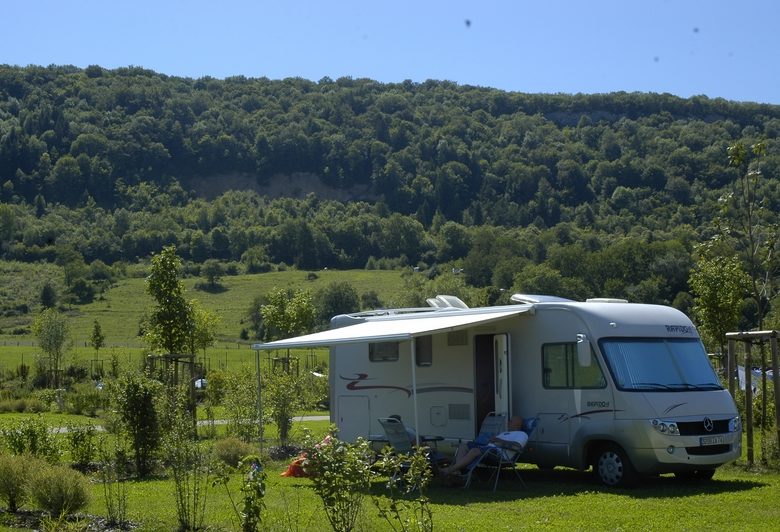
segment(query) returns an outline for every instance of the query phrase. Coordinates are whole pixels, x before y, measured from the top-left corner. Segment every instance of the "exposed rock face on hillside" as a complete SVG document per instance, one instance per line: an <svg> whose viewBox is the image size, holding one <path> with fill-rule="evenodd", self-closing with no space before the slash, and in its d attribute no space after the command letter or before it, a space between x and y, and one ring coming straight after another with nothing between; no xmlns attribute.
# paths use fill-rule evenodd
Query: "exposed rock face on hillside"
<svg viewBox="0 0 780 532"><path fill-rule="evenodd" d="M330 199L344 202L349 201L363 200L372 201L377 199L376 195L372 194L368 186L355 186L343 189L331 187L325 184L315 174L302 172L289 175L276 174L265 183L259 183L255 175L233 173L207 177L197 177L189 181L189 188L193 190L200 196L210 200L229 190L252 190L272 198L283 197L303 198L312 192L320 199Z"/></svg>

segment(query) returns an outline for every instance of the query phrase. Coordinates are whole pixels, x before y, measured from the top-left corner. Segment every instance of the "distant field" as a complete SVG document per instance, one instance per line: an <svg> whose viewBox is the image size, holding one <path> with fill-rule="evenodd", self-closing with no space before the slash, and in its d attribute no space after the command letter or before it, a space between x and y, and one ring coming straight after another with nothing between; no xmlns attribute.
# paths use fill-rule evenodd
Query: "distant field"
<svg viewBox="0 0 780 532"><path fill-rule="evenodd" d="M204 282L202 278L184 279L187 299L196 299L207 309L216 313L220 318L218 343L223 346L238 347L241 329L246 327L243 320L254 297L265 294L275 287L303 288L315 292L333 282L347 281L353 285L359 295L374 290L382 300L391 304L402 293L403 283L400 272L382 270L316 271L317 279L308 280L309 271L288 271L224 277L221 282L224 290L212 293L195 289L195 284ZM87 346L95 318L100 322L107 346L128 347L144 347L138 335L139 320L152 304L152 300L145 290L145 280L141 278L122 279L99 300L87 305L75 306L70 309L72 338L75 346ZM4 330L0 336L0 352L5 353L4 346L31 345L35 339L30 335L12 335L10 330Z"/></svg>

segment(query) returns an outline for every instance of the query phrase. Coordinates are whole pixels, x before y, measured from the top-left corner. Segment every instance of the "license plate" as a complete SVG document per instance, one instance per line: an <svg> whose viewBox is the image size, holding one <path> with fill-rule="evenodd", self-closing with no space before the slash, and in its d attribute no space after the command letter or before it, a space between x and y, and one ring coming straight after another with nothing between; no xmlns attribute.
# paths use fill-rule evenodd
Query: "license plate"
<svg viewBox="0 0 780 532"><path fill-rule="evenodd" d="M700 445L703 446L725 444L725 436L721 435L716 435L714 436L708 436L700 437Z"/></svg>

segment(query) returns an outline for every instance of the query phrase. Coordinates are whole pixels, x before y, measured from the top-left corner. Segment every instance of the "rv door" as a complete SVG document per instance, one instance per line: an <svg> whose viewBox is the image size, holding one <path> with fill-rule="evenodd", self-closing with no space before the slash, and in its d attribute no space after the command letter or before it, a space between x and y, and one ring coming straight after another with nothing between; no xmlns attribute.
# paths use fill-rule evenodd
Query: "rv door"
<svg viewBox="0 0 780 532"><path fill-rule="evenodd" d="M509 416L509 370L508 366L509 362L509 341L508 334L502 334L493 336L494 382L494 403L496 413L502 413Z"/></svg>

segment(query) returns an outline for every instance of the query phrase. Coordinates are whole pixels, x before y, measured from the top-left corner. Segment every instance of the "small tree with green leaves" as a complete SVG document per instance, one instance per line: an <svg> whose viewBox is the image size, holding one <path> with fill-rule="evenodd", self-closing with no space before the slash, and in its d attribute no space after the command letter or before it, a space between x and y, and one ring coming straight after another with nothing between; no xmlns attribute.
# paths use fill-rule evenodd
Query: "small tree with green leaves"
<svg viewBox="0 0 780 532"><path fill-rule="evenodd" d="M41 289L40 300L43 308L52 308L56 307L57 303L57 294L55 289L53 285L48 281L44 283Z"/></svg>
<svg viewBox="0 0 780 532"><path fill-rule="evenodd" d="M266 298L267 302L261 308L264 326L264 340L268 341L279 338L286 338L309 331L314 325L316 312L310 292L300 289L295 290L278 288L270 291Z"/></svg>
<svg viewBox="0 0 780 532"><path fill-rule="evenodd" d="M161 441L161 428L156 406L156 401L159 395L161 387L160 383L140 374L132 373L127 373L112 383L110 390L111 398L122 432L127 435L133 450L136 472L141 478L152 472L153 459Z"/></svg>
<svg viewBox="0 0 780 532"><path fill-rule="evenodd" d="M48 381L50 386L59 387L59 374L65 347L70 335L70 330L69 323L66 317L51 307L42 311L35 320L33 324L33 332L37 336L39 343L41 349L47 358L49 377Z"/></svg>
<svg viewBox="0 0 780 532"><path fill-rule="evenodd" d="M197 436L190 417L186 413L186 406L189 400L188 391L185 386L171 386L166 389L163 395L162 416L162 424L165 428L163 440L162 453L166 468L173 478L176 507L179 526L179 530L202 530L206 513L206 504L210 482L210 469L208 461L208 452L204 450L197 440Z"/></svg>
<svg viewBox="0 0 780 532"><path fill-rule="evenodd" d="M360 438L352 445L336 438L336 427L331 427L327 436L321 441L316 441L308 432L306 436L306 457L303 468L311 475L313 488L322 501L330 524L335 531L350 531L354 529L361 511L364 498L368 492L373 475L371 467L373 456L367 441Z"/></svg>
<svg viewBox="0 0 780 532"><path fill-rule="evenodd" d="M412 454L397 454L388 446L383 449L374 469L387 477L386 493L375 495L372 499L379 512L380 517L386 520L393 530L410 531L433 531L433 514L425 491L432 477L432 472L428 456L430 449L424 446L418 446Z"/></svg>
<svg viewBox="0 0 780 532"><path fill-rule="evenodd" d="M256 375L248 367L242 367L240 370L225 376L224 383L224 393L222 400L227 420L226 432L247 442L256 441L260 435L260 429L257 418L257 384Z"/></svg>
<svg viewBox="0 0 780 532"><path fill-rule="evenodd" d="M221 263L215 259L208 259L203 264L201 268L201 275L206 278L209 287L213 289L219 285L220 281L224 274L224 270Z"/></svg>
<svg viewBox="0 0 780 532"><path fill-rule="evenodd" d="M129 453L126 447L126 441L123 437L119 436L115 438L101 440L98 452L99 452L101 467L99 471L99 478L102 484L104 500L108 515L108 524L123 527L128 523L127 510L128 492L126 482L128 478L128 457Z"/></svg>
<svg viewBox="0 0 780 532"><path fill-rule="evenodd" d="M90 336L90 343L91 347L95 350L95 359L98 359L99 350L105 346L105 335L103 334L101 326L97 318L93 323L93 327L92 332Z"/></svg>
<svg viewBox="0 0 780 532"><path fill-rule="evenodd" d="M242 494L241 508L238 507L229 488L230 472L233 468L223 468L217 473L217 477L214 481L214 485L219 484L223 485L234 510L240 521L242 532L255 532L259 530L262 523L262 513L265 508L266 473L263 469L260 458L256 455L247 455L238 463L238 469L243 475L242 484L240 490Z"/></svg>
<svg viewBox="0 0 780 532"><path fill-rule="evenodd" d="M750 277L743 271L739 258L735 256L727 257L715 254L712 245L703 245L696 249L699 256L696 264L690 274L689 283L694 295L693 313L708 344L718 346L722 357L725 352L725 334L738 328L743 306L743 302L750 289Z"/></svg>
<svg viewBox="0 0 780 532"><path fill-rule="evenodd" d="M215 314L204 309L197 300L191 300L190 302L192 313L192 323L193 327L189 339L189 344L190 352L194 354L201 350L205 353L206 349L214 344L217 336L217 328L219 324L219 317Z"/></svg>
<svg viewBox="0 0 780 532"><path fill-rule="evenodd" d="M293 417L297 411L308 406L307 399L310 395L304 390L303 379L286 371L268 373L264 380L264 390L263 405L269 416L277 426L281 446L288 442Z"/></svg>

